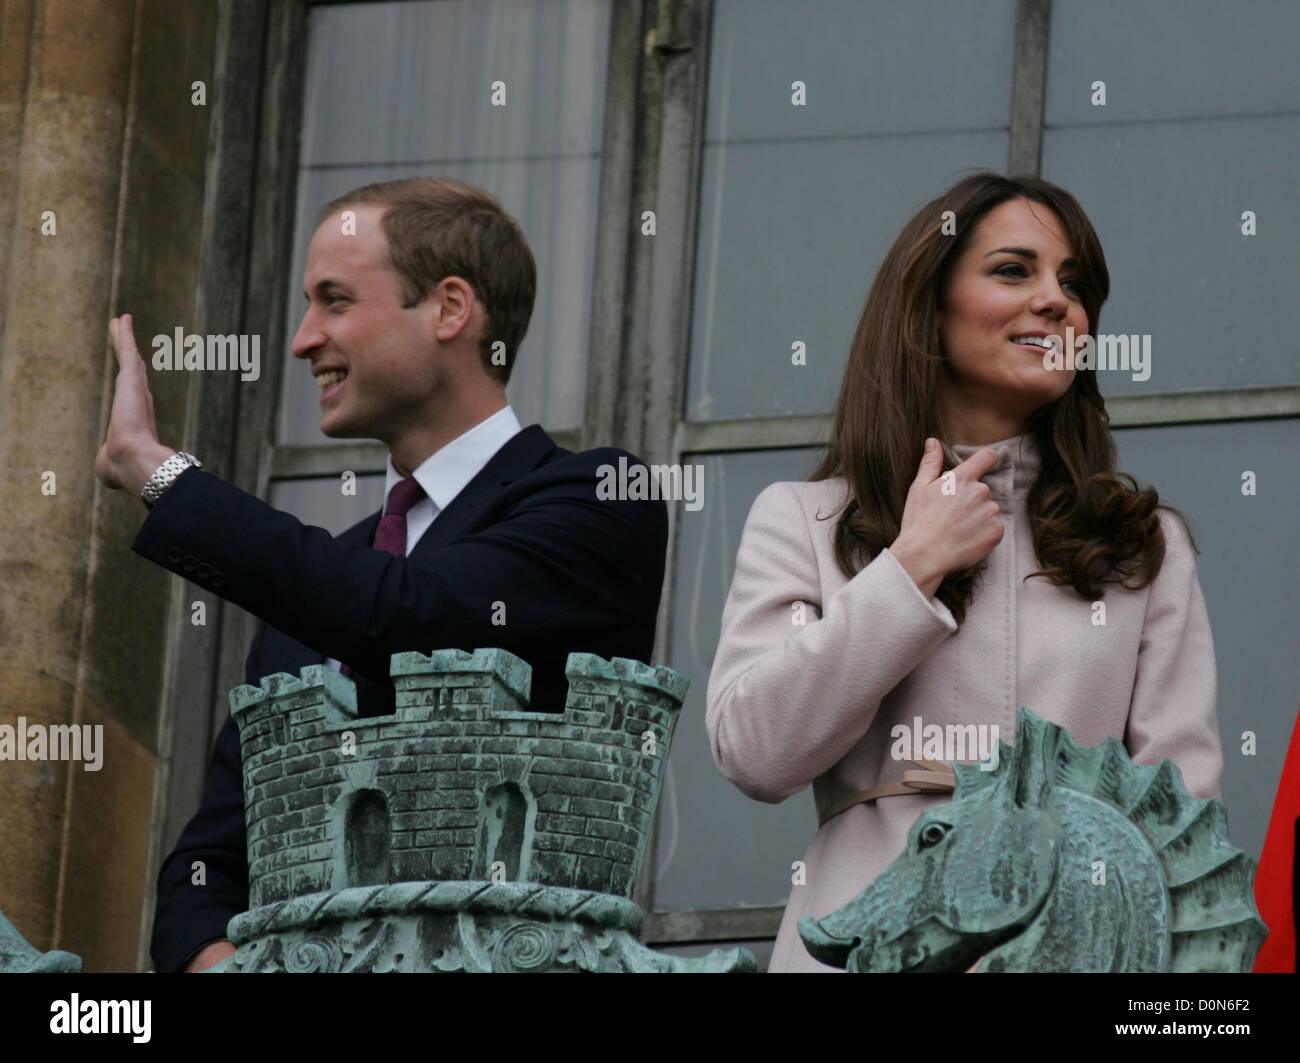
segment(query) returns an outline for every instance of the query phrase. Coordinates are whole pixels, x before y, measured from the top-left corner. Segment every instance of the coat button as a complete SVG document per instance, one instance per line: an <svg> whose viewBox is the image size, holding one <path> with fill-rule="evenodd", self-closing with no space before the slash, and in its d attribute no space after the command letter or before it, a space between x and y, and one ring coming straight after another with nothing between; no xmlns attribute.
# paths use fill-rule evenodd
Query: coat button
<svg viewBox="0 0 1300 1063"><path fill-rule="evenodd" d="M192 555L186 555L183 560L182 565L185 571L191 572L198 566L198 559Z"/></svg>
<svg viewBox="0 0 1300 1063"><path fill-rule="evenodd" d="M213 572L210 581L212 587L217 588L221 587L225 581L225 576L224 572L218 570Z"/></svg>
<svg viewBox="0 0 1300 1063"><path fill-rule="evenodd" d="M206 579L211 572L211 567L210 563L204 562L198 566L197 575L201 578Z"/></svg>
<svg viewBox="0 0 1300 1063"><path fill-rule="evenodd" d="M182 560L183 552L179 547L173 547L168 550L167 555L169 562L174 563L178 563Z"/></svg>

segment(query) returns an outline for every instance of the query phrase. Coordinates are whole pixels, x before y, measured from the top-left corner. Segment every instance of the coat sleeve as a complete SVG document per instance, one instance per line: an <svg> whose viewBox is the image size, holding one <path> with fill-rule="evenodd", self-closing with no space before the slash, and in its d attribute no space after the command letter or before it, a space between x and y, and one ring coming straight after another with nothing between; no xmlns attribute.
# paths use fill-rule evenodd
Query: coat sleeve
<svg viewBox="0 0 1300 1063"><path fill-rule="evenodd" d="M324 529L308 526L200 469L185 470L159 502L132 543L134 551L233 603L317 652L344 662L374 681L387 681L393 652L451 647L500 647L531 660L542 652L597 651L613 644L642 648L641 630L651 631L662 584L667 523L663 501L598 499L591 469L572 463L520 499L497 522L411 558L341 542ZM508 606L508 623L500 624L496 603Z"/></svg>
<svg viewBox="0 0 1300 1063"><path fill-rule="evenodd" d="M792 484L774 484L761 493L751 509L743 534L708 687L706 726L718 768L750 797L776 803L804 789L838 762L859 742L871 724L883 698L958 626L947 608L936 600L927 600L897 559L886 549L823 603L809 525L817 518L805 513Z"/></svg>
<svg viewBox="0 0 1300 1063"><path fill-rule="evenodd" d="M1126 746L1135 763L1154 764L1168 757L1179 769L1188 792L1196 797L1220 796L1223 764L1217 717L1217 668L1207 610L1197 575L1191 543L1181 520L1163 509L1160 513L1167 544L1161 571L1151 585L1141 636L1133 693L1128 716Z"/></svg>

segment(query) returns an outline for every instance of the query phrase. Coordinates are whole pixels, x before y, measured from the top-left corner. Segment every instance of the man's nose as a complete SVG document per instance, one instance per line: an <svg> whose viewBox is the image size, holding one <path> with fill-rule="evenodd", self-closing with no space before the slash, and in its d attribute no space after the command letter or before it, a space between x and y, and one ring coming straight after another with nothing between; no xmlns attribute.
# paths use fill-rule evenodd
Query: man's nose
<svg viewBox="0 0 1300 1063"><path fill-rule="evenodd" d="M324 336L315 322L315 315L313 309L309 307L305 313L291 344L291 351L294 356L300 358L309 357L311 352L320 346L324 340Z"/></svg>

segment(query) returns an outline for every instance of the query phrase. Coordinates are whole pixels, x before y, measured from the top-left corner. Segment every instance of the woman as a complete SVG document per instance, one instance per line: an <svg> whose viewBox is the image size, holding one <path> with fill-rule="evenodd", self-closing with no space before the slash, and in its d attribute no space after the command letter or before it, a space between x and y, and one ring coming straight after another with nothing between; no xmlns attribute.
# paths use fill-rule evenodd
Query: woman
<svg viewBox="0 0 1300 1063"><path fill-rule="evenodd" d="M908 829L923 809L948 797L910 792L863 800L863 791L897 785L929 725L977 724L1011 742L1018 705L1065 726L1085 746L1115 736L1141 765L1172 759L1193 796L1218 795L1221 772L1212 640L1188 532L1156 494L1115 473L1115 450L1093 369L1055 369L1068 338L1094 333L1110 282L1097 235L1073 196L1045 181L984 173L962 180L915 215L891 248L869 295L852 344L826 458L810 483L774 483L756 499L743 534L708 690L707 725L716 763L743 792L776 803L812 784L822 826L802 859L772 956L772 971L830 970L807 955L795 927L800 915L824 916L853 898L902 851Z"/></svg>

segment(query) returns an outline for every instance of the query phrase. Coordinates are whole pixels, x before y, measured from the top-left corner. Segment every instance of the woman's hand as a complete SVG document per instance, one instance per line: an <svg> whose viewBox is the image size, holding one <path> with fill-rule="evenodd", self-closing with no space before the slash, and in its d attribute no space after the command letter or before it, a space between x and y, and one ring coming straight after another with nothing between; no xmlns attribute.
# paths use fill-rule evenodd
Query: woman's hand
<svg viewBox="0 0 1300 1063"><path fill-rule="evenodd" d="M969 569L991 553L1005 533L996 503L991 500L990 488L979 479L995 466L999 455L991 448L981 449L948 473L941 475L943 453L936 440L930 439L905 503L900 532L890 550L927 598L931 598L947 575Z"/></svg>

